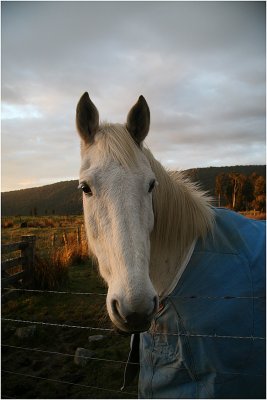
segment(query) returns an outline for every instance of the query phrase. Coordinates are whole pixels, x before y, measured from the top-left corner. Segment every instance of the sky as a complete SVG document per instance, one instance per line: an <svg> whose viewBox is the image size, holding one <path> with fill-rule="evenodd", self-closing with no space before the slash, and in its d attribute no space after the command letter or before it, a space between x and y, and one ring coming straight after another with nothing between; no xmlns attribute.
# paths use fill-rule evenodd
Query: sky
<svg viewBox="0 0 267 400"><path fill-rule="evenodd" d="M100 120L124 123L129 110L141 94L146 98L151 114L151 124L146 143L156 158L167 168L181 170L195 167L265 164L265 143L266 111L265 104L266 76L266 53L265 2L248 1L232 2L185 2L181 1L165 2L90 2L23 2L1 1L2 109L2 130L1 153L2 191L22 189L78 178L80 163L80 145L75 126L75 109L82 92L88 91L100 114Z"/></svg>

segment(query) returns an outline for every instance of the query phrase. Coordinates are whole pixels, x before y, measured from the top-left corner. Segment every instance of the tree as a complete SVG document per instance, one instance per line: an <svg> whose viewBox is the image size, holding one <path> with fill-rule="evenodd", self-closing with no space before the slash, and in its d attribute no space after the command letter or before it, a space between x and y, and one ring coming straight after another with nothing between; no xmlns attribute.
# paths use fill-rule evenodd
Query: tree
<svg viewBox="0 0 267 400"><path fill-rule="evenodd" d="M237 190L235 196L235 203L233 208L239 211L243 211L247 209L247 198L245 197L249 196L250 185L249 185L247 176L242 174L236 174L237 186Z"/></svg>
<svg viewBox="0 0 267 400"><path fill-rule="evenodd" d="M242 190L244 183L244 177L242 174L234 173L230 173L229 176L231 181L232 191L232 200L231 205L232 209L238 209L240 205L237 202L239 198L239 202L240 201Z"/></svg>
<svg viewBox="0 0 267 400"><path fill-rule="evenodd" d="M248 211L254 198L254 186L250 178L251 177L246 177L245 183L244 183L242 191L243 193L243 209L247 211Z"/></svg>
<svg viewBox="0 0 267 400"><path fill-rule="evenodd" d="M231 199L230 181L229 176L227 173L222 173L216 176L215 187L215 193L218 197L218 204L219 208L223 203L225 203L223 200L227 201L226 202L225 206L229 206L229 199Z"/></svg>
<svg viewBox="0 0 267 400"><path fill-rule="evenodd" d="M255 198L254 202L255 209L260 211L264 211L266 206L266 181L264 177L263 176L259 176L255 181L254 190L254 196Z"/></svg>
<svg viewBox="0 0 267 400"><path fill-rule="evenodd" d="M218 206L224 205L237 211L241 211L248 210L253 208L257 210L264 210L266 202L266 182L264 177L253 173L249 177L240 173L232 172L230 173L222 173L216 176L215 187L215 193L218 197Z"/></svg>

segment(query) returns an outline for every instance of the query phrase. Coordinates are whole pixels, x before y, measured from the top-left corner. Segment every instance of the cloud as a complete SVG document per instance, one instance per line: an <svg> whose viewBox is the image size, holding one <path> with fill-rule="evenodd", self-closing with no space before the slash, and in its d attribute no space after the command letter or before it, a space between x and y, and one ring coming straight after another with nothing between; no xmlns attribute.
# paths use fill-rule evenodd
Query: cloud
<svg viewBox="0 0 267 400"><path fill-rule="evenodd" d="M265 163L265 2L2 2L2 146L2 190L16 188L26 182L44 183L47 175L47 182L76 175L79 168L79 143L75 128L75 110L78 99L84 91L88 91L99 110L101 119L116 122L125 122L127 113L140 94L146 96L151 112L151 131L147 139L149 146L165 165L183 168L193 166Z"/></svg>

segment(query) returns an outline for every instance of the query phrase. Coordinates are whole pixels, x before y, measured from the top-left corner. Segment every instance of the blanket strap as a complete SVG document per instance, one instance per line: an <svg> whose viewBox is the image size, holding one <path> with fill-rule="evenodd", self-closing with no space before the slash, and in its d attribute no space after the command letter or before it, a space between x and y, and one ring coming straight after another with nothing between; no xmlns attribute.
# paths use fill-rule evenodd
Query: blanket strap
<svg viewBox="0 0 267 400"><path fill-rule="evenodd" d="M131 342L131 349L128 358L124 373L124 380L122 388L121 386L121 390L122 392L125 388L125 387L130 385L139 372L140 368L139 348L140 340L140 335L141 334L137 333L132 335Z"/></svg>

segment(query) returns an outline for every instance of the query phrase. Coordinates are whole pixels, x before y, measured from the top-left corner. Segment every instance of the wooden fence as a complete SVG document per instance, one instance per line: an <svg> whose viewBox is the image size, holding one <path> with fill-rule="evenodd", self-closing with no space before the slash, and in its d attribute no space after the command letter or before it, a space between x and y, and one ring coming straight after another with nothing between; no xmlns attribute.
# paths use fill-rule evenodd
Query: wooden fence
<svg viewBox="0 0 267 400"><path fill-rule="evenodd" d="M78 245L82 244L83 241L86 240L84 228L77 227L76 229L72 229L67 231L65 229L62 233L56 232L54 232L51 237L51 244L52 248L57 247L58 243L56 242L60 241L66 246L68 245L71 240L75 240ZM71 236L68 235L71 234Z"/></svg>
<svg viewBox="0 0 267 400"><path fill-rule="evenodd" d="M36 237L32 235L23 235L20 242L6 244L2 244L1 248L2 254L9 254L20 251L20 255L13 258L9 258L1 262L1 284L2 288L15 283L22 279L27 281L27 275L29 277L34 264L34 258ZM12 273L14 269L19 270L19 272Z"/></svg>

